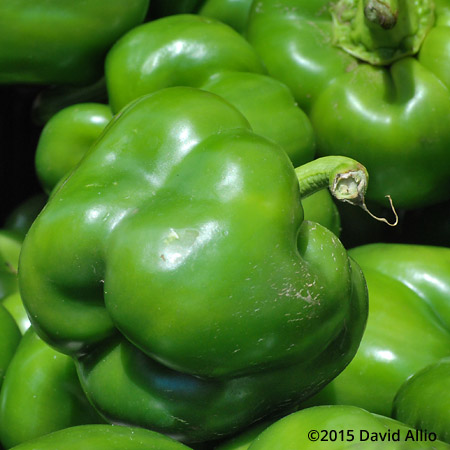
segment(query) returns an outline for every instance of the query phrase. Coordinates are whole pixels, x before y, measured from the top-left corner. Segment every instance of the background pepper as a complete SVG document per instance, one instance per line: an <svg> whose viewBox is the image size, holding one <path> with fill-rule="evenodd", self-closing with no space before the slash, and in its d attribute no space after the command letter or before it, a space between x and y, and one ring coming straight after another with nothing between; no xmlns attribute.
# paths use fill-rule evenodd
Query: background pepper
<svg viewBox="0 0 450 450"><path fill-rule="evenodd" d="M103 423L101 419L87 400L81 388L72 359L54 350L39 338L32 329L28 329L21 340L7 371L0 395L0 440L5 449L60 429L82 424Z"/></svg>
<svg viewBox="0 0 450 450"><path fill-rule="evenodd" d="M308 113L316 133L318 155L338 154L353 157L366 166L371 176L368 198L385 205L385 195L390 194L398 208L414 209L449 199L450 191L444 187L450 175L448 148L450 141L450 97L447 73L449 32L448 8L444 2L436 2L436 24L427 34L417 57L405 56L385 67L375 66L362 61L335 45L334 26L330 9L334 8L338 17L340 9L350 4L358 11L363 2L333 2L321 0L261 0L254 3L248 24L247 37L262 59L270 75L282 81L290 88L300 107ZM387 33L415 32L414 11L418 4L408 6L399 1L398 25ZM431 1L419 11L417 21L429 23L433 18ZM385 48L385 38L380 30L377 35ZM368 21L361 20L360 30L367 26Z"/></svg>
<svg viewBox="0 0 450 450"><path fill-rule="evenodd" d="M39 179L45 191L49 194L61 179L65 178L78 163L112 118L111 109L106 105L95 103L85 103L69 106L56 113L45 126L40 136L35 156L36 171Z"/></svg>
<svg viewBox="0 0 450 450"><path fill-rule="evenodd" d="M450 358L445 358L421 370L406 380L397 393L394 400L393 407L392 416L415 428L424 429L435 432L439 439L450 443L450 412L449 408L450 400Z"/></svg>
<svg viewBox="0 0 450 450"><path fill-rule="evenodd" d="M139 428L107 425L82 425L74 427L66 428L32 440L14 447L13 450L58 450L62 448L69 450L78 450L82 448L86 450L187 450L190 448L161 434Z"/></svg>
<svg viewBox="0 0 450 450"><path fill-rule="evenodd" d="M392 410L392 403L398 390L408 377L430 364L450 355L450 305L448 301L450 293L450 248L413 245L389 244L374 244L357 247L348 252L360 264L366 277L370 297L368 323L359 349L355 357L346 369L310 402L317 404L348 404L358 406L378 414L389 416Z"/></svg>
<svg viewBox="0 0 450 450"><path fill-rule="evenodd" d="M309 119L297 106L288 88L282 83L265 75L265 70L257 54L241 35L218 21L193 15L174 15L148 23L134 29L120 40L109 52L105 66L105 76L110 104L113 112L117 112L128 103L142 95L148 94L163 88L175 86L188 86L202 89L218 94L237 108L247 119L255 132L280 144L288 154L295 165L299 165L312 159L315 152L315 139Z"/></svg>
<svg viewBox="0 0 450 450"><path fill-rule="evenodd" d="M26 1L21 0L13 2L3 1L0 5L0 27L2 31L0 38L0 83L18 84L23 83L50 84L86 84L96 81L102 76L104 56L115 41L128 30L143 21L149 5L149 0L131 0L125 3L121 0L95 1L35 1L31 4Z"/></svg>

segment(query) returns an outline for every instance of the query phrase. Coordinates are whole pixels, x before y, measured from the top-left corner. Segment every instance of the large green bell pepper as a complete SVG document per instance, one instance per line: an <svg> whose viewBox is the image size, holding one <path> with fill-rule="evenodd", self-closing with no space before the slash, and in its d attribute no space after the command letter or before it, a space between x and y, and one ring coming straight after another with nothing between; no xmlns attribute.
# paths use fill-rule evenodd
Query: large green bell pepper
<svg viewBox="0 0 450 450"><path fill-rule="evenodd" d="M187 441L204 441L233 432L276 410L287 410L325 385L347 365L359 345L366 318L366 287L361 270L349 258L336 236L320 225L304 221L300 197L329 183L344 196L357 195L356 188L365 187L364 169L358 164L353 169L339 163L337 178L321 168L325 162L319 160L296 169L280 146L253 133L243 115L221 97L198 89L180 87L162 90L135 101L115 118L69 177L56 189L24 240L19 269L20 287L25 306L39 335L58 349L75 357L81 381L92 403L110 421L137 425L162 431Z"/></svg>
<svg viewBox="0 0 450 450"><path fill-rule="evenodd" d="M450 190L445 188L450 175L450 156L448 150L450 143L450 59L448 50L450 45L450 9L446 1L368 0L342 1L316 0L260 0L254 2L247 29L247 37L261 57L271 75L285 83L291 90L300 106L308 113L316 133L319 155L336 154L350 156L365 165L371 175L371 184L367 197L384 205L385 195L389 192L398 208L416 208L450 198ZM390 29L383 29L378 22L394 24L396 18L398 23ZM418 55L409 56L420 48ZM367 57L372 63L361 60ZM356 48L347 48L353 44Z"/></svg>
<svg viewBox="0 0 450 450"><path fill-rule="evenodd" d="M397 393L394 400L393 407L392 416L413 427L421 429L426 429L435 432L439 439L450 443L450 358L445 358L421 370L406 380Z"/></svg>
<svg viewBox="0 0 450 450"><path fill-rule="evenodd" d="M360 265L364 272L368 285L370 301L368 323L359 349L355 357L346 369L321 392L313 402L325 404L335 403L359 406L379 414L390 415L394 398L398 390L405 380L416 372L450 354L450 252L450 248L413 245L387 244L373 244L354 248L348 252Z"/></svg>
<svg viewBox="0 0 450 450"><path fill-rule="evenodd" d="M82 424L102 423L101 419L87 400L85 395L80 386L73 360L69 357L56 351L40 339L31 327L23 336L9 365L7 371L0 395L0 440L5 449L60 429Z"/></svg>
<svg viewBox="0 0 450 450"><path fill-rule="evenodd" d="M82 425L73 427L66 428L32 440L14 447L14 450L98 450L189 450L188 447L163 435L145 429L119 426L105 425Z"/></svg>
<svg viewBox="0 0 450 450"><path fill-rule="evenodd" d="M31 2L24 0L0 1L0 83L85 84L93 82L100 78L103 72L104 56L117 39L127 31L143 21L149 5L149 0L132 0L125 2L121 0L103 0L99 1L79 0L60 1L56 0L36 0Z"/></svg>

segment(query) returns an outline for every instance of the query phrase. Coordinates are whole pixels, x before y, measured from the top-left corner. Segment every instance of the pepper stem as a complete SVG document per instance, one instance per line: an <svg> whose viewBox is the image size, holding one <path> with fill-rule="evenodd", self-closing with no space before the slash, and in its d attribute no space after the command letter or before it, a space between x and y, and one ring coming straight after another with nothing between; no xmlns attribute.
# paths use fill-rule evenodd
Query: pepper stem
<svg viewBox="0 0 450 450"><path fill-rule="evenodd" d="M300 189L300 194L302 198L306 197L321 189L328 187L331 193L337 200L350 203L360 207L376 220L381 221L391 226L396 226L398 222L398 216L393 205L392 198L388 196L391 207L395 217L395 221L391 224L387 219L378 217L371 213L368 209L365 203L365 196L367 189L369 176L365 167L357 161L347 157L341 156L327 156L315 160L305 164L295 169Z"/></svg>
<svg viewBox="0 0 450 450"><path fill-rule="evenodd" d="M398 5L397 0L364 0L364 15L368 21L377 25L386 30L392 29L396 25L397 21L398 13Z"/></svg>

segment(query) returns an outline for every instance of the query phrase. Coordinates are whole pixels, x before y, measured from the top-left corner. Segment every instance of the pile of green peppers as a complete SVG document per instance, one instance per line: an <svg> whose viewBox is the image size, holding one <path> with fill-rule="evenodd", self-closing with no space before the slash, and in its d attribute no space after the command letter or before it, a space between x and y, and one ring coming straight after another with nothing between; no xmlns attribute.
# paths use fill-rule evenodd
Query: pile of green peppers
<svg viewBox="0 0 450 450"><path fill-rule="evenodd" d="M149 0L0 1L0 137L3 199L0 226L0 450L86 450L294 450L330 448L408 450L450 449L450 37L450 0Z"/></svg>

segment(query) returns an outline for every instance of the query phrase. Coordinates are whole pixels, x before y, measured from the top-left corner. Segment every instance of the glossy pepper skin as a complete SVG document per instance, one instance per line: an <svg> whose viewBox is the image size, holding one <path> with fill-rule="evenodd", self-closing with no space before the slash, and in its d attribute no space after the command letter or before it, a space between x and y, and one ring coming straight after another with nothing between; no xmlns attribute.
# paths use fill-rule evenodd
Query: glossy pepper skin
<svg viewBox="0 0 450 450"><path fill-rule="evenodd" d="M100 135L113 116L110 109L107 105L96 103L84 103L70 106L56 113L44 127L39 139L35 156L36 173L45 191L49 193L78 163L92 144Z"/></svg>
<svg viewBox="0 0 450 450"><path fill-rule="evenodd" d="M119 426L105 425L81 425L60 430L13 447L14 450L59 450L63 448L67 450L78 450L82 449L89 450L188 450L190 448L163 435L145 429Z"/></svg>
<svg viewBox="0 0 450 450"><path fill-rule="evenodd" d="M229 434L274 411L294 406L335 377L354 355L364 328L367 304L364 277L333 233L313 222L303 222L299 184L292 164L281 147L253 133L245 117L220 97L195 88L164 89L135 101L115 118L68 179L57 189L27 235L22 249L19 273L22 297L39 336L76 359L82 386L95 406L109 421L137 425L162 431L185 441L205 441Z"/></svg>
<svg viewBox="0 0 450 450"><path fill-rule="evenodd" d="M242 36L226 25L215 20L194 15L185 14L162 18L135 28L117 42L108 54L105 66L105 76L110 106L115 114L132 100L160 89L176 86L189 86L213 92L231 103L245 116L256 133L275 141L282 146L296 166L313 159L315 152L315 139L311 124L305 113L299 109L289 89L282 83L266 75L263 64L254 50Z"/></svg>
<svg viewBox="0 0 450 450"><path fill-rule="evenodd" d="M367 326L359 350L349 366L318 395L316 401L326 404L334 403L355 405L376 413L388 416L392 410L392 403L397 392L406 379L422 369L446 356L450 356L450 304L448 300L450 296L450 248L400 244L371 244L352 249L348 252L358 263L364 272L369 292L369 316Z"/></svg>
<svg viewBox="0 0 450 450"><path fill-rule="evenodd" d="M402 423L389 418L370 413L363 409L351 406L335 405L314 407L302 410L289 415L277 421L261 433L249 446L248 450L311 450L335 448L339 449L408 450L412 449L427 450L449 449L450 445L437 440L433 435L430 440L422 433L409 427Z"/></svg>
<svg viewBox="0 0 450 450"><path fill-rule="evenodd" d="M102 420L89 403L80 385L73 360L68 356L58 352L49 346L37 336L33 329L28 329L21 340L7 371L0 395L0 440L5 449L57 430L82 424L102 423Z"/></svg>
<svg viewBox="0 0 450 450"><path fill-rule="evenodd" d="M333 2L325 0L258 0L253 3L247 30L247 37L263 60L270 75L282 81L290 88L300 107L308 113L316 133L318 155L338 154L352 157L366 166L372 177L367 199L386 205L385 195L390 193L397 208L414 209L449 199L450 191L444 187L450 175L450 162L448 148L450 144L450 79L449 75L450 15L448 5L445 1L435 1L435 17L433 22L433 1L416 2L409 8L406 1L399 1L398 22L386 39L379 26L376 32L383 48L388 46L390 37L399 29L413 35L420 26L416 23L423 19L427 33L418 53L414 56L405 56L387 65L375 65L361 60L334 44L336 40L331 10L332 4L358 5L359 9L364 1L346 2ZM406 16L420 4L423 10L411 18ZM367 29L367 22L357 22L362 30Z"/></svg>
<svg viewBox="0 0 450 450"><path fill-rule="evenodd" d="M117 39L127 31L143 21L149 5L149 0L132 0L125 2L121 0L96 1L82 0L73 0L61 2L57 0L38 0L31 3L23 0L13 2L5 1L0 2L0 28L2 32L0 36L0 83L17 84L87 84L98 80L102 74L105 54Z"/></svg>
<svg viewBox="0 0 450 450"><path fill-rule="evenodd" d="M416 373L403 384L397 393L394 400L393 407L392 416L405 423L416 428L425 429L435 432L440 440L450 443L450 358L446 358L430 365Z"/></svg>

